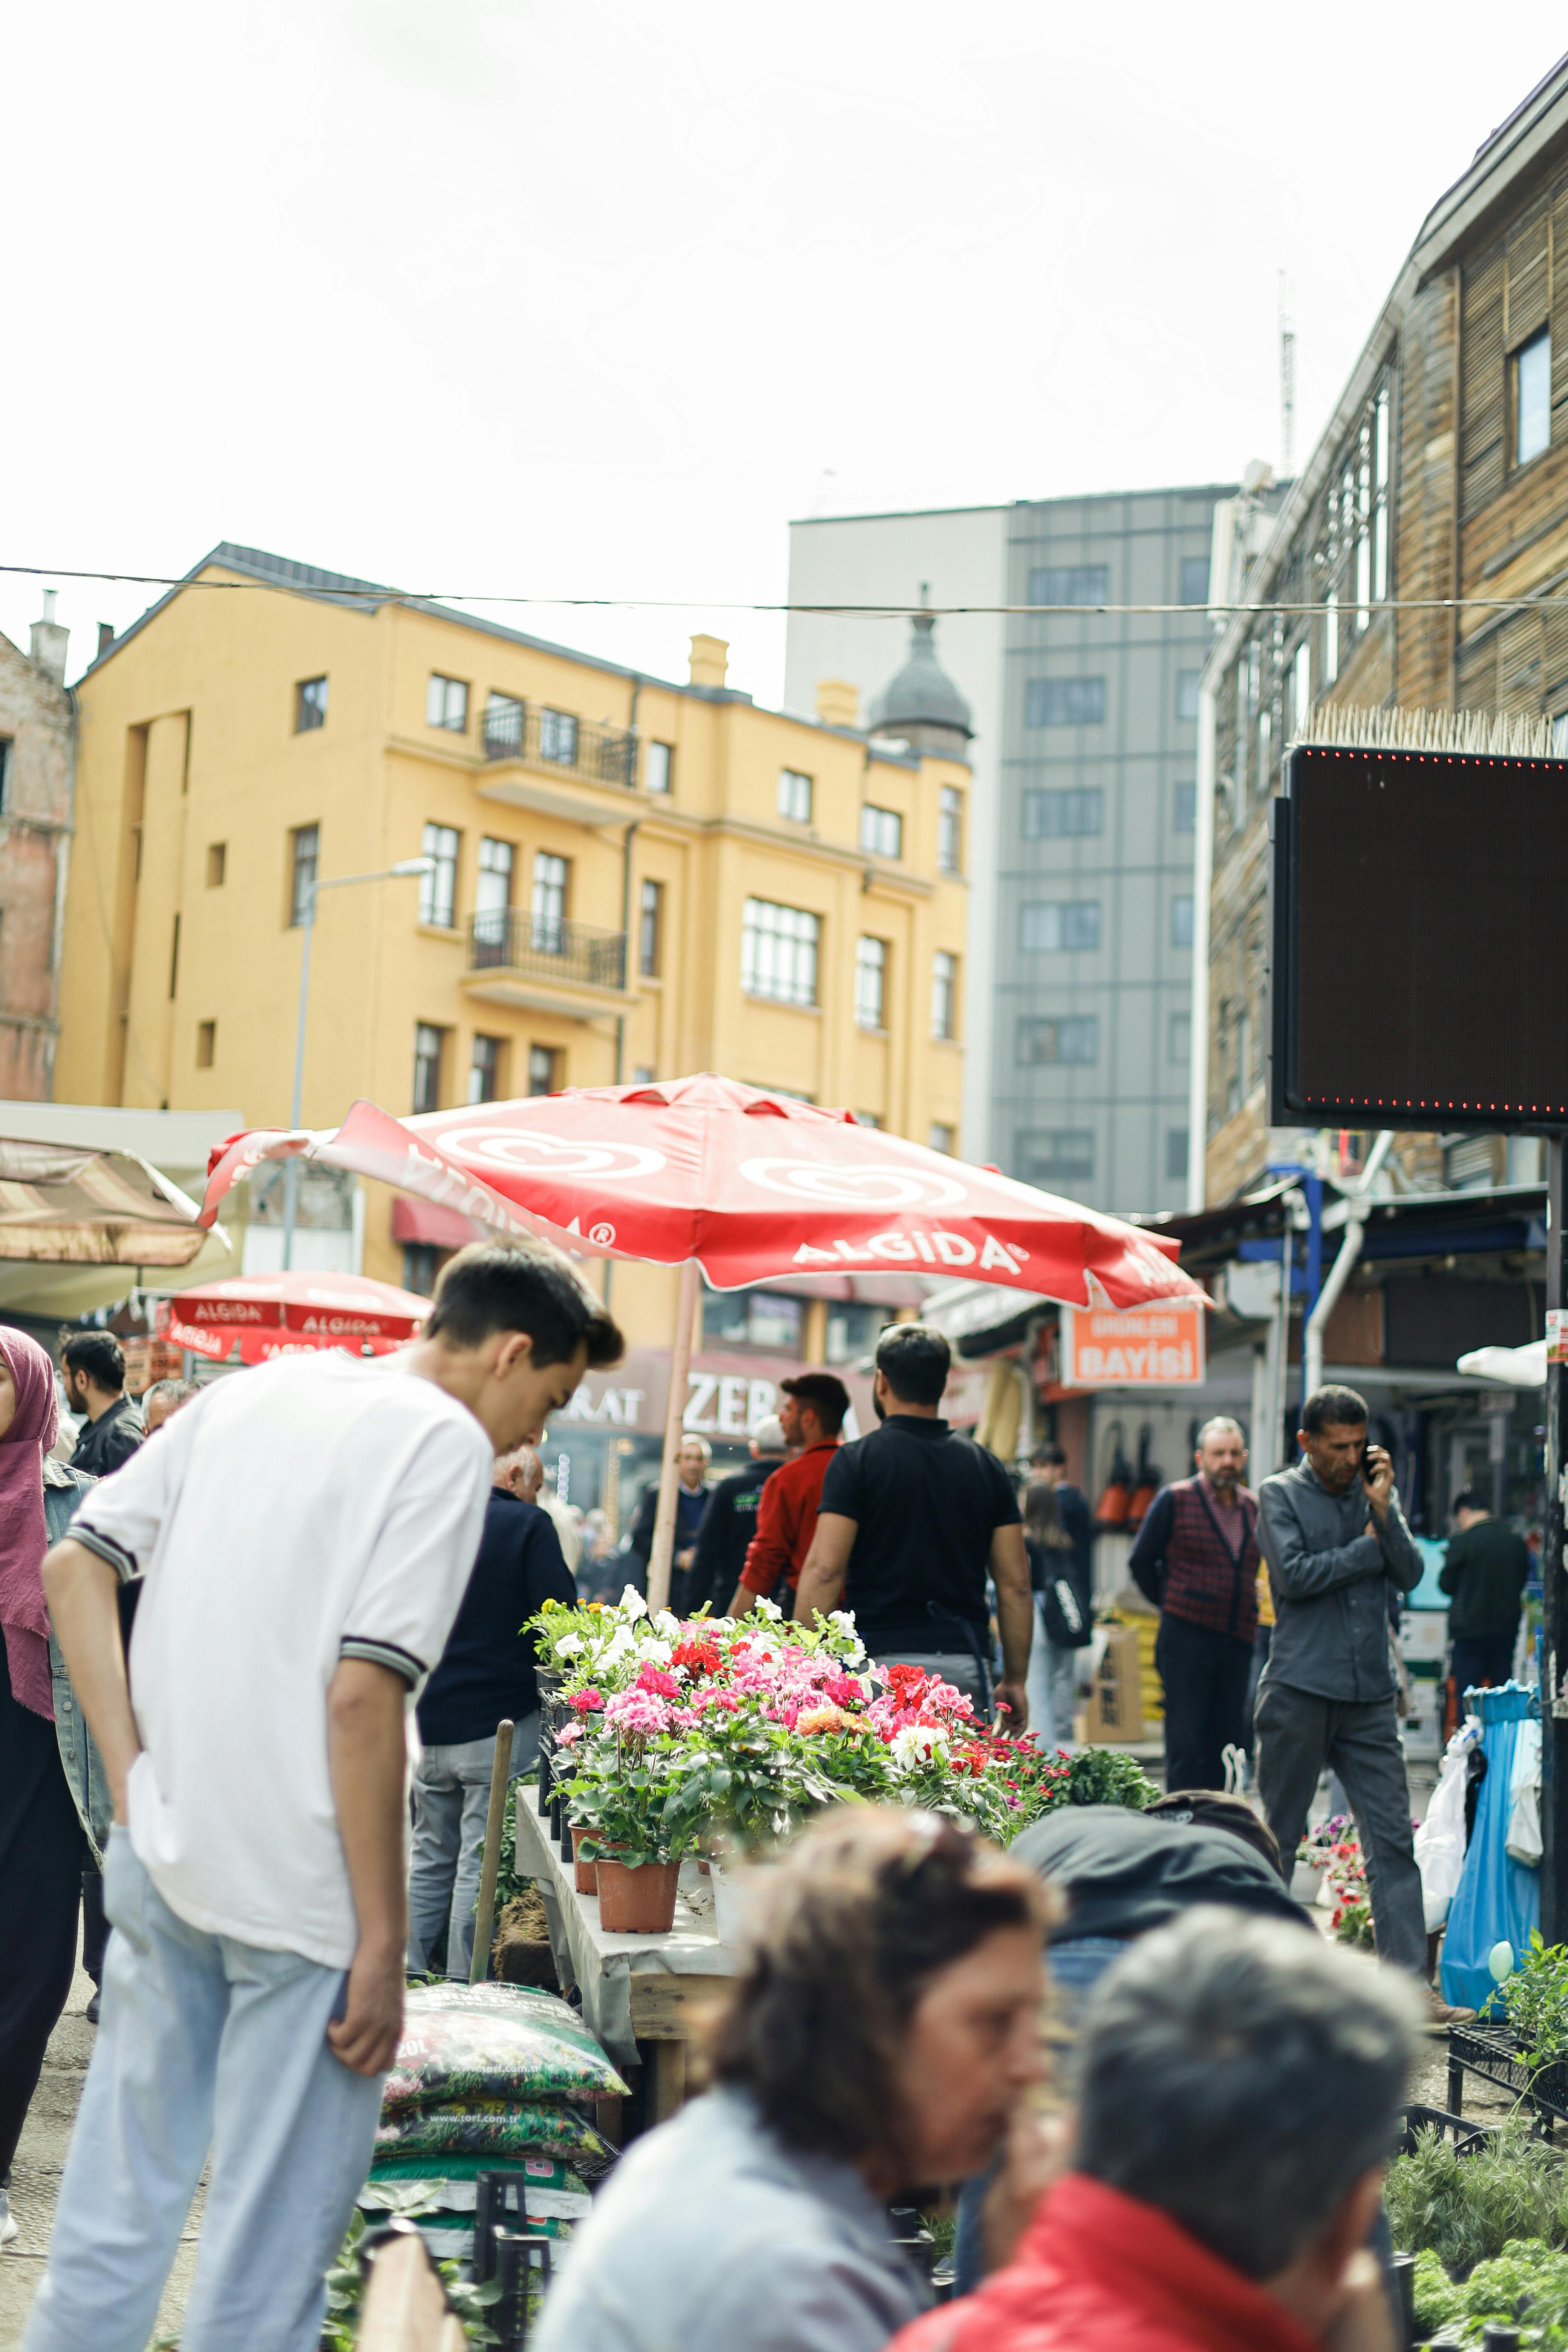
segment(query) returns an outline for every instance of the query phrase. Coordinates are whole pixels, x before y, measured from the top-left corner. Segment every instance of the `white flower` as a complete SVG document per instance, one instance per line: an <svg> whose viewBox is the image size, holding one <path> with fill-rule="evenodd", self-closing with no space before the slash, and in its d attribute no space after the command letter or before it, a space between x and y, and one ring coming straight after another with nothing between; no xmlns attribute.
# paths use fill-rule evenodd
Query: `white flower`
<svg viewBox="0 0 1568 2352"><path fill-rule="evenodd" d="M951 1735L943 1725L905 1725L895 1735L891 1744L890 1763L896 1771L909 1771L924 1763L943 1759L951 1743Z"/></svg>
<svg viewBox="0 0 1568 2352"><path fill-rule="evenodd" d="M581 1654L586 1647L583 1635L577 1633L568 1633L558 1639L554 1645L556 1656L561 1657Z"/></svg>
<svg viewBox="0 0 1568 2352"><path fill-rule="evenodd" d="M650 1639L646 1636L636 1643L637 1656L662 1666L668 1664L673 1654L674 1644L668 1641Z"/></svg>
<svg viewBox="0 0 1568 2352"><path fill-rule="evenodd" d="M680 1622L671 1611L665 1609L660 1611L654 1616L652 1622L661 1636L673 1643L679 1642L681 1632Z"/></svg>
<svg viewBox="0 0 1568 2352"><path fill-rule="evenodd" d="M766 1596L759 1596L754 1604L752 1613L755 1616L773 1622L781 1622L784 1613L781 1606Z"/></svg>
<svg viewBox="0 0 1568 2352"><path fill-rule="evenodd" d="M600 1653L595 1662L599 1668L607 1669L616 1665L631 1654L634 1648L633 1639L628 1630L624 1626L617 1629L610 1640Z"/></svg>
<svg viewBox="0 0 1568 2352"><path fill-rule="evenodd" d="M647 1605L645 1598L629 1584L624 1588L619 1605L620 1612L628 1620L634 1622L647 1614Z"/></svg>
<svg viewBox="0 0 1568 2352"><path fill-rule="evenodd" d="M864 1646L858 1636L853 1613L841 1610L829 1612L827 1622L837 1639L834 1643L835 1653L847 1664L857 1664L867 1656Z"/></svg>

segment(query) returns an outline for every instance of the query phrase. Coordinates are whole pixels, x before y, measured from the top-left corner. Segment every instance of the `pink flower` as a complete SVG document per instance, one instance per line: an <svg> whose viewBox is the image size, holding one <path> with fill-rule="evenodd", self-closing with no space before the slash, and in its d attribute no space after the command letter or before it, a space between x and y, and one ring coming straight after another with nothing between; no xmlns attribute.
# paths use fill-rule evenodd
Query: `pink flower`
<svg viewBox="0 0 1568 2352"><path fill-rule="evenodd" d="M636 1688L673 1701L680 1695L679 1685L670 1675L650 1663L645 1664L638 1675Z"/></svg>
<svg viewBox="0 0 1568 2352"><path fill-rule="evenodd" d="M572 1709L580 1716L601 1709L605 1704L603 1696L598 1688L588 1686L571 1696L568 1703Z"/></svg>
<svg viewBox="0 0 1568 2352"><path fill-rule="evenodd" d="M623 1731L637 1737L651 1737L668 1729L669 1710L656 1695L636 1688L611 1698L605 1709L606 1719Z"/></svg>
<svg viewBox="0 0 1568 2352"><path fill-rule="evenodd" d="M559 1748L568 1748L581 1740L584 1727L579 1723L570 1723L561 1727L556 1736L555 1745Z"/></svg>
<svg viewBox="0 0 1568 2352"><path fill-rule="evenodd" d="M864 1691L857 1679L844 1673L834 1673L823 1685L824 1695L827 1702L839 1707L858 1706L864 1704Z"/></svg>

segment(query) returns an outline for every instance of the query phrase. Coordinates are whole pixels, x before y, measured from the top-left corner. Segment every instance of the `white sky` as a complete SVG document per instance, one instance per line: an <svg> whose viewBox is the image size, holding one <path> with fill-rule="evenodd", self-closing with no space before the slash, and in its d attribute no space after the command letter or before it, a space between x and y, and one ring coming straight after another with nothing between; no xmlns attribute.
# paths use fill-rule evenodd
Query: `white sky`
<svg viewBox="0 0 1568 2352"><path fill-rule="evenodd" d="M1295 279L1299 459L1309 451L1425 212L1563 47L1562 15L1543 0L1511 0L1492 45L1449 0L1370 0L1352 13L1131 0L1098 11L1041 0L959 8L928 0L217 0L82 1L8 14L1 561L178 573L223 537L421 591L685 600L673 613L489 608L520 627L679 677L693 628L732 640L731 681L773 701L782 688L784 621L721 608L784 595L789 517L1235 478L1249 456L1279 457L1277 271ZM158 592L60 580L76 675L103 618L123 627ZM0 579L0 628L24 644L45 583Z"/></svg>

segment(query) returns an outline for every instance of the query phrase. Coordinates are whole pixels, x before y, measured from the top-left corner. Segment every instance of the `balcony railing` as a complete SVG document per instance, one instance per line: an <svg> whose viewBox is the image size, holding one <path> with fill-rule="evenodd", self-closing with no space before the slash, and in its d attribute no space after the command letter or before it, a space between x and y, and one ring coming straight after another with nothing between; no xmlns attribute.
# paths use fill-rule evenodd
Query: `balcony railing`
<svg viewBox="0 0 1568 2352"><path fill-rule="evenodd" d="M606 931L558 918L537 916L522 908L479 913L470 918L470 971L497 970L555 983L619 990L625 986L626 940L623 933Z"/></svg>
<svg viewBox="0 0 1568 2352"><path fill-rule="evenodd" d="M629 789L635 784L637 736L538 705L497 698L485 709L481 740L487 761L519 761L596 782Z"/></svg>

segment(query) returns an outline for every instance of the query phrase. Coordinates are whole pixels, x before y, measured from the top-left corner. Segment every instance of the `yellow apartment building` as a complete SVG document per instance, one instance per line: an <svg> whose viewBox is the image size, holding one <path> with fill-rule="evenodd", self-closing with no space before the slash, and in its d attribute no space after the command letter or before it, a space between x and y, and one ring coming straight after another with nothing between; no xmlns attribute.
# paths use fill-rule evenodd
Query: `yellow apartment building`
<svg viewBox="0 0 1568 2352"><path fill-rule="evenodd" d="M708 1068L831 1104L944 1150L960 1149L968 771L963 706L893 738L900 703L890 688L878 738L858 727L854 689L826 683L816 720L761 709L727 682L725 645L694 636L689 681L676 685L368 583L224 543L103 653L79 681L76 833L67 899L56 1097L181 1110L242 1103L250 1124L285 1124L291 1095L304 888L425 855L435 866L423 880L374 879L318 897L303 1084L304 1123L334 1125L359 1095L400 1113ZM353 1250L365 1273L427 1286L433 1265L407 1204L367 1187ZM671 1280L617 1267L615 1303L634 1338L668 1345ZM923 618L907 678L940 680Z"/></svg>

